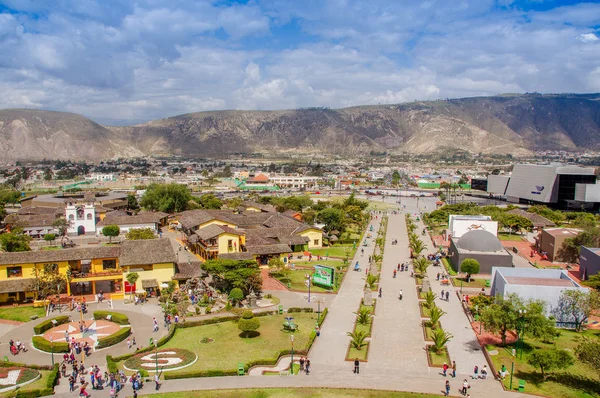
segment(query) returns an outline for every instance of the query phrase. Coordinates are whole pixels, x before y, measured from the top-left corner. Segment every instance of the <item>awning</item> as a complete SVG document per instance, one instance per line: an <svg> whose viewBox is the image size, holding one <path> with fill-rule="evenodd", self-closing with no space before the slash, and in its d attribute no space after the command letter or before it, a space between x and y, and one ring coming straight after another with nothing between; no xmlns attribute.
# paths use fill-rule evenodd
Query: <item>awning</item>
<svg viewBox="0 0 600 398"><path fill-rule="evenodd" d="M142 288L145 289L152 288L156 288L159 286L157 280L155 279L148 279L146 280L142 280Z"/></svg>

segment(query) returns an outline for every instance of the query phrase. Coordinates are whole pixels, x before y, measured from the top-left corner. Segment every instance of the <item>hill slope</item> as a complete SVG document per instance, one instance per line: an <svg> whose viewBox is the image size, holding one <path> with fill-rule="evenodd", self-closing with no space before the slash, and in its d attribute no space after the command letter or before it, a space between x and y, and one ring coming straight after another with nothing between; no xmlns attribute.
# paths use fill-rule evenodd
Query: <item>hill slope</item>
<svg viewBox="0 0 600 398"><path fill-rule="evenodd" d="M115 156L134 156L143 154L210 155L245 152L273 153L291 151L309 153L326 153L357 157L372 150L380 151L425 153L461 149L472 152L524 154L537 149L600 149L600 94L574 95L538 95L532 94L469 98L441 101L419 102L395 105L364 106L334 110L324 109L309 109L278 111L218 111L187 114L127 127L104 127L77 115L52 112L21 110L0 110L0 156L11 158L105 158ZM22 139L27 143L22 147L17 143Z"/></svg>

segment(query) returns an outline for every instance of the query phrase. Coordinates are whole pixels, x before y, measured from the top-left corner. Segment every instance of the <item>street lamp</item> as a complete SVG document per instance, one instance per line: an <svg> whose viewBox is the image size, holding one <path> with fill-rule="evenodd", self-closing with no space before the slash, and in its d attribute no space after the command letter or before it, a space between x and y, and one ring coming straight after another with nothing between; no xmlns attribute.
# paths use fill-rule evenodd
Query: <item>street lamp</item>
<svg viewBox="0 0 600 398"><path fill-rule="evenodd" d="M517 350L521 349L520 350L519 355L519 359L522 359L523 347L524 341L525 318L527 311L525 310L519 310L519 317L517 323Z"/></svg>
<svg viewBox="0 0 600 398"><path fill-rule="evenodd" d="M311 293L311 287L310 274L305 274L305 283L308 288L308 303L310 303Z"/></svg>
<svg viewBox="0 0 600 398"><path fill-rule="evenodd" d="M291 359L290 368L290 372L293 376L293 362L294 362L293 358L294 352L294 337L293 333L290 337L291 345Z"/></svg>
<svg viewBox="0 0 600 398"><path fill-rule="evenodd" d="M158 340L156 339L154 339L155 353L155 364L156 369L155 371L157 376L158 374L158 353L157 348L158 350L158 344L157 346Z"/></svg>
<svg viewBox="0 0 600 398"><path fill-rule="evenodd" d="M321 301L325 301L324 300L323 298L318 298L317 300L318 308L317 313L318 315L318 319L317 323L320 323L320 314L321 312L320 307Z"/></svg>
<svg viewBox="0 0 600 398"><path fill-rule="evenodd" d="M51 346L51 362L53 368L54 366L54 356L53 341L53 337L50 338Z"/></svg>
<svg viewBox="0 0 600 398"><path fill-rule="evenodd" d="M480 314L478 305L475 306L475 307L477 314L477 320L479 323L479 335L483 334L482 333L482 323L480 318Z"/></svg>
<svg viewBox="0 0 600 398"><path fill-rule="evenodd" d="M512 349L512 358L511 373L509 390L512 391L512 386L514 370L514 366L516 351L515 349Z"/></svg>

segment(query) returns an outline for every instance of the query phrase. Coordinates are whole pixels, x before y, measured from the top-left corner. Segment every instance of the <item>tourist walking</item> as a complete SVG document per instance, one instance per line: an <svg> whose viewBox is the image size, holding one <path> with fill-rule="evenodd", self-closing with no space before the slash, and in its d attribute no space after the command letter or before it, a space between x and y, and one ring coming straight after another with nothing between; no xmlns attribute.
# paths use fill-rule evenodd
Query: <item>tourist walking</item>
<svg viewBox="0 0 600 398"><path fill-rule="evenodd" d="M447 376L447 372L449 368L450 367L446 364L448 363L444 363L442 369L443 369L443 373L442 373L445 378Z"/></svg>
<svg viewBox="0 0 600 398"><path fill-rule="evenodd" d="M309 375L310 373L310 361L307 357L305 364L305 371L306 375Z"/></svg>
<svg viewBox="0 0 600 398"><path fill-rule="evenodd" d="M477 379L478 377L479 369L477 365L475 367L474 365L473 376L472 374L472 379Z"/></svg>
<svg viewBox="0 0 600 398"><path fill-rule="evenodd" d="M452 377L455 378L456 376L456 367L457 369L456 363L454 360L452 363Z"/></svg>
<svg viewBox="0 0 600 398"><path fill-rule="evenodd" d="M449 396L450 389L450 387L451 389L450 384L448 380L446 380L445 385L445 390L444 388L445 394L443 395L448 396Z"/></svg>
<svg viewBox="0 0 600 398"><path fill-rule="evenodd" d="M154 316L153 318L153 332L158 332L159 329L158 322Z"/></svg>
<svg viewBox="0 0 600 398"><path fill-rule="evenodd" d="M158 377L160 377L158 373L155 373L154 382L155 380L155 390L159 390L160 386L160 381L159 383L160 378Z"/></svg>
<svg viewBox="0 0 600 398"><path fill-rule="evenodd" d="M463 396L466 396L468 391L468 388L470 388L470 386L467 380L468 379L464 379L463 381L462 388L461 392Z"/></svg>
<svg viewBox="0 0 600 398"><path fill-rule="evenodd" d="M303 357L301 357L299 361L300 367L300 371L304 371L305 362L305 358Z"/></svg>
<svg viewBox="0 0 600 398"><path fill-rule="evenodd" d="M359 374L359 367L360 363L358 359L359 358L355 358L354 363L354 374Z"/></svg>
<svg viewBox="0 0 600 398"><path fill-rule="evenodd" d="M382 296L382 288L381 287L379 288L378 297L381 298Z"/></svg>
<svg viewBox="0 0 600 398"><path fill-rule="evenodd" d="M449 301L449 291L446 291L445 296L446 294L446 301Z"/></svg>

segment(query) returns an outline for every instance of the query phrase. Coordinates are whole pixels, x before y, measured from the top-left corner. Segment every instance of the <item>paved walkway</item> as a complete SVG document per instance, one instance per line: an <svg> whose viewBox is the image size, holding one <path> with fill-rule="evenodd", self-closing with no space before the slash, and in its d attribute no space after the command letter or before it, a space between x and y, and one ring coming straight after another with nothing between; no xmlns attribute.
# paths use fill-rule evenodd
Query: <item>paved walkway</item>
<svg viewBox="0 0 600 398"><path fill-rule="evenodd" d="M425 343L422 328L415 282L408 271L397 273L397 277L393 279L393 270L397 268L397 264L409 261L408 240L404 215L389 215L380 283L384 294L377 302L371 342L369 352L369 360L367 368L379 371L391 368L399 374L408 374L415 375L429 372L428 362L424 350ZM400 289L404 290L402 302L398 298ZM398 239L398 245L390 245L393 239Z"/></svg>
<svg viewBox="0 0 600 398"><path fill-rule="evenodd" d="M441 290L450 291L449 301L438 299L436 304L447 313L442 318L440 322L443 328L454 336L447 345L451 359L457 363L457 372L461 377L472 374L472 370L476 365L481 369L483 365L487 363L480 346L467 317L462 308L461 299L456 295L460 288L449 286L442 286L436 280L436 276L440 268L430 266L427 271L431 284L432 289L439 297ZM419 237L426 243L427 247L426 253L433 252L433 244L428 235ZM500 383L494 382L490 383L490 389L501 389ZM417 222L418 226L417 230L424 228L423 222Z"/></svg>
<svg viewBox="0 0 600 398"><path fill-rule="evenodd" d="M374 249L374 239L368 239L369 245L363 256L358 249L353 259L341 287L329 308L328 316L323 326L321 335L314 343L309 358L314 369L338 369L343 372L347 372L351 367L351 363L345 361L349 340L347 333L352 331L354 326L355 314L362 300L365 282L365 271L368 264L368 256L372 254ZM370 222L376 232L379 228L380 220L378 219ZM358 261L361 268L360 272L353 271L353 266Z"/></svg>

